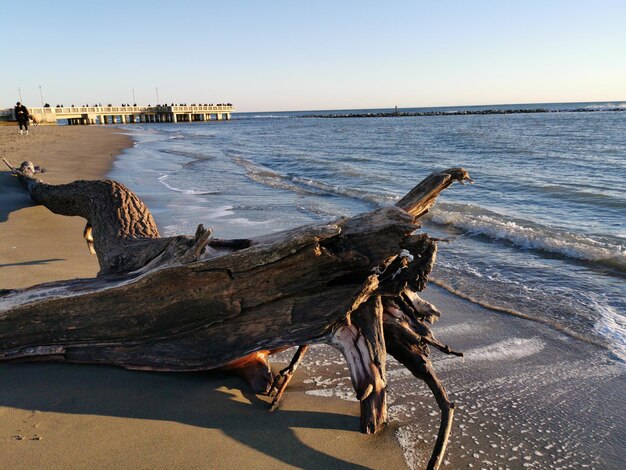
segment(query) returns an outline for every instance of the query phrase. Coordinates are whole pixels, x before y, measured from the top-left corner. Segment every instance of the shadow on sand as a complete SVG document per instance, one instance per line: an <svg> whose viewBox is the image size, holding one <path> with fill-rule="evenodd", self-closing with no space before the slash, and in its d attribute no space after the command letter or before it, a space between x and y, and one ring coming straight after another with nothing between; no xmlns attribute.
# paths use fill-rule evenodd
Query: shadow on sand
<svg viewBox="0 0 626 470"><path fill-rule="evenodd" d="M358 432L359 417L325 412L283 410L273 413L268 412L268 403L251 393L245 391L245 384L232 376L210 373L163 373L135 372L108 366L69 365L48 363L0 364L0 406L61 413L99 415L117 417L170 421L200 427L217 429L241 443L285 463L299 468L342 469L366 468L326 454L310 447L301 441L290 428L318 428ZM250 403L243 403L232 398L239 392L231 389L241 389L244 397Z"/></svg>
<svg viewBox="0 0 626 470"><path fill-rule="evenodd" d="M0 199L2 202L0 205L0 223L7 220L10 213L26 207L30 207L35 205L31 200L29 194L21 188L20 184L17 178L8 171L0 171ZM0 164L4 167L4 163L0 160Z"/></svg>
<svg viewBox="0 0 626 470"><path fill-rule="evenodd" d="M31 266L49 264L53 262L61 261L65 261L65 258L52 258L48 259L33 260L31 261L14 263L0 264L0 268L6 267L23 266Z"/></svg>

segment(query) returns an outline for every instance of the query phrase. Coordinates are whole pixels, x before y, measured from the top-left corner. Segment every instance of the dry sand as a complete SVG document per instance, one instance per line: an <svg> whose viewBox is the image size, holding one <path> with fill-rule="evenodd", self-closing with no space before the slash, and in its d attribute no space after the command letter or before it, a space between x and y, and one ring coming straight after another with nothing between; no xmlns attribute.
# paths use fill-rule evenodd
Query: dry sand
<svg viewBox="0 0 626 470"><path fill-rule="evenodd" d="M282 410L269 414L266 398L249 393L245 385L234 377L211 374L169 374L134 372L112 367L33 363L0 366L0 469L76 469L307 468L405 468L402 452L395 438L394 425L374 437L359 434L358 404L351 402L305 395L302 374L294 379L292 388L285 394ZM95 256L90 256L82 236L84 220L54 215L44 208L34 206L14 178L4 171L0 175L0 288L17 288L52 280L94 276L98 269ZM132 143L118 128L41 126L32 128L29 136L20 136L16 127L0 127L0 154L16 165L27 159L46 168L45 181L53 183L104 177L116 155Z"/></svg>
<svg viewBox="0 0 626 470"><path fill-rule="evenodd" d="M96 257L90 255L82 235L85 223L81 217L66 217L52 214L42 206L35 206L26 192L20 189L17 179L12 177L5 165L1 162L0 185L0 231L2 239L0 246L0 288L18 288L49 281L79 277L94 277L99 269ZM91 179L103 177L111 167L115 155L132 144L132 140L117 129L106 129L93 127L49 126L33 126L29 136L21 136L16 127L2 126L0 130L0 155L17 167L23 160L30 160L46 169L45 181L53 184L66 183L78 179Z"/></svg>

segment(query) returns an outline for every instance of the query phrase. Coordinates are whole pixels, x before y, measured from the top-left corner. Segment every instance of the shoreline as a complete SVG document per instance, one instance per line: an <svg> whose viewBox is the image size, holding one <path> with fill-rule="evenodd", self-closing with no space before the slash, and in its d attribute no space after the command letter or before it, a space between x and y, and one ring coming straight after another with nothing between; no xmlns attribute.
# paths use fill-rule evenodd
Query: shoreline
<svg viewBox="0 0 626 470"><path fill-rule="evenodd" d="M563 325L551 319L534 316L517 311L511 308L498 306L475 298L456 289L437 278L430 277L429 282L446 291L457 298L465 300L492 312L495 314L504 314L545 325L557 332L567 335L576 340L596 347L608 353L614 354L609 344L604 343L600 340L582 335Z"/></svg>
<svg viewBox="0 0 626 470"><path fill-rule="evenodd" d="M131 371L109 366L28 363L16 365L0 363L0 453L6 466L13 469L54 468L223 468L406 468L393 425L375 436L360 434L358 405L335 398L310 397L299 388L303 377L295 377L279 411L268 413L270 399L252 394L239 378L213 373L168 374ZM0 195L3 210L0 222L4 242L0 248L0 288L19 288L44 282L77 277L94 277L98 270L97 258L89 254L83 237L84 219L57 215L40 206L34 206L28 195L8 172L3 170L0 174ZM33 127L29 136L20 136L15 127L0 127L0 154L16 166L24 160L30 160L46 169L43 180L58 184L80 179L104 179L110 171L117 155L132 145L132 140L122 129L79 126L49 126ZM273 360L275 370L287 364Z"/></svg>
<svg viewBox="0 0 626 470"><path fill-rule="evenodd" d="M0 365L0 375L5 385L0 391L0 452L14 468L103 468L112 467L163 468L174 466L200 469L210 465L227 468L256 466L322 468L405 468L405 459L412 468L423 468L430 454L439 418L435 402L424 385L391 360L388 367L390 426L376 437L358 434L358 408L343 359L331 347L313 347L285 393L280 411L269 415L266 399L248 392L245 384L230 376L213 374L178 374L135 372L108 366L45 364ZM595 345L581 342L547 325L492 310L432 285L423 294L445 314L432 330L442 342L467 353L463 360L432 352L434 367L458 407L446 458L447 468L579 468L585 466L617 469L624 456L626 431L614 411L626 408L624 364L617 363ZM64 262L77 269L94 269L81 260L95 261L88 253L82 237L83 221L55 215L32 205L14 180L0 186L0 198L18 198L24 206L9 212L8 222L27 218L31 228L26 240L16 231L12 237L25 247L37 247L50 231L42 234L35 210L45 211L50 218L60 220L77 258L0 267L0 289L7 281L27 281L55 273L36 270ZM44 180L63 182L83 177L80 155L68 170L55 170L60 166L51 159ZM292 350L273 357L274 369L287 364ZM66 235L59 231L52 248L45 242L46 253L55 253ZM6 153L5 145L17 145L14 137L11 144L0 141L0 151L15 165L18 159ZM64 157L63 148L73 141L59 138L57 158ZM103 152L103 167L110 169L115 157ZM24 248L19 256L33 259L33 253ZM85 127L74 127L80 141ZM104 128L111 133L124 132L119 128ZM53 146L47 142L46 152L53 152ZM4 236L7 220L0 223Z"/></svg>
<svg viewBox="0 0 626 470"><path fill-rule="evenodd" d="M574 339L546 325L484 308L442 290L433 283L424 293L424 297L434 303L445 315L432 329L437 337L452 348L466 352L465 359L450 358L433 351L433 363L451 398L458 406L446 460L449 468L586 468L618 469L624 457L626 430L610 415L610 410L626 409L625 398L618 391L626 388L625 365L616 361L603 349ZM390 359L388 366L389 413L408 462L414 468L424 468L431 451L439 419L437 407L428 390L420 381L408 375L406 370ZM300 392L319 398L339 398L349 403L355 399L343 358L330 347L313 346L306 356L286 394ZM157 158L154 165L160 169L168 165L183 166L199 155L211 159L211 150L193 146L196 141L184 142L185 155L176 156L176 141L159 146L139 138L140 143L119 166L127 172L138 175L154 173L148 158ZM180 198L178 208L184 200L176 189L187 188L180 178L176 187L169 192L157 181L143 185L148 196L164 190L167 197L155 198L155 207L162 206L166 198ZM184 201L189 203L208 204L218 200L217 206L227 203L219 194ZM254 174L232 180L255 190ZM216 217L209 223L218 232L227 218ZM167 219L168 227L180 226L184 218L171 217ZM256 220L244 211L235 211L232 216ZM259 227L241 224L240 228L250 234ZM194 180L193 190L207 189L207 185ZM291 358L293 350L277 357L284 362ZM165 157L154 153L162 148L173 152ZM533 309L541 309L541 301L534 301ZM483 287L489 293L489 283Z"/></svg>

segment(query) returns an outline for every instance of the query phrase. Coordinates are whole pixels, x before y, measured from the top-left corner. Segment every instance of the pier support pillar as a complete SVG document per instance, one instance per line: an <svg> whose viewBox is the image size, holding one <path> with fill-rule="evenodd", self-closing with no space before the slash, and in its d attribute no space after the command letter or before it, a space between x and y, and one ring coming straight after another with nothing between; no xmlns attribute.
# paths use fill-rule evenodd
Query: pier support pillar
<svg viewBox="0 0 626 470"><path fill-rule="evenodd" d="M175 113L172 113L172 122L176 123L177 122L177 118Z"/></svg>
<svg viewBox="0 0 626 470"><path fill-rule="evenodd" d="M187 116L188 121L191 122L192 122L193 115L190 112Z"/></svg>
<svg viewBox="0 0 626 470"><path fill-rule="evenodd" d="M223 113L217 113L216 116L218 121L222 120L223 115L221 114Z"/></svg>

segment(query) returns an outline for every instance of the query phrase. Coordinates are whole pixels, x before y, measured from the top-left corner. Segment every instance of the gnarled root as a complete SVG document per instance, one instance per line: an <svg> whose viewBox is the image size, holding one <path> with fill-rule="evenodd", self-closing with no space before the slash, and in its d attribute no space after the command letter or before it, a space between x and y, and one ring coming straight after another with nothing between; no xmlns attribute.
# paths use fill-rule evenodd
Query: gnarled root
<svg viewBox="0 0 626 470"><path fill-rule="evenodd" d="M371 298L360 306L349 318L350 322L339 327L333 336L330 344L340 350L346 358L349 367L352 383L361 406L361 431L365 433L374 433L383 427L387 420L385 367L386 359L385 343L382 330L382 303L380 297L376 296Z"/></svg>
<svg viewBox="0 0 626 470"><path fill-rule="evenodd" d="M450 402L444 387L438 379L428 358L428 346L421 342L419 335L412 331L408 323L386 313L384 317L384 326L385 340L388 352L401 363L411 371L414 376L425 381L433 394L441 411L441 422L436 443L427 467L434 470L438 469L443 459L451 430L454 410L454 404Z"/></svg>
<svg viewBox="0 0 626 470"><path fill-rule="evenodd" d="M291 379L294 373L308 349L309 345L303 345L298 347L296 352L290 363L286 368L281 370L275 377L267 395L272 396L275 392L275 395L271 405L270 411L274 411L278 406L283 394Z"/></svg>

